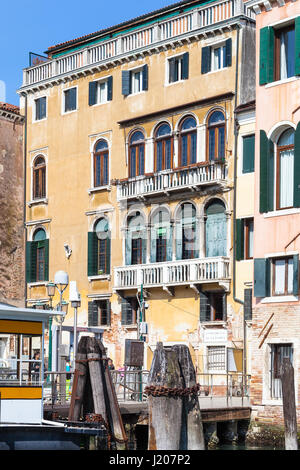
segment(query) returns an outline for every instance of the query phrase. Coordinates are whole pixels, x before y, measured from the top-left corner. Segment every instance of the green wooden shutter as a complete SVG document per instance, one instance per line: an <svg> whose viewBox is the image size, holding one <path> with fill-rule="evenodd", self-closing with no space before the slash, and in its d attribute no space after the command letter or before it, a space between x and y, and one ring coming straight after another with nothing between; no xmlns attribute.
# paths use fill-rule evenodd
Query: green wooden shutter
<svg viewBox="0 0 300 470"><path fill-rule="evenodd" d="M98 244L98 240L97 236L95 232L88 232L88 276L93 276L98 274L97 269Z"/></svg>
<svg viewBox="0 0 300 470"><path fill-rule="evenodd" d="M122 71L122 93L125 97L126 96L130 94L130 87L131 89L130 82L130 71L125 70L127 71Z"/></svg>
<svg viewBox="0 0 300 470"><path fill-rule="evenodd" d="M37 251L37 242L31 241L27 241L26 244L26 282L28 283L37 281L36 280L36 273Z"/></svg>
<svg viewBox="0 0 300 470"><path fill-rule="evenodd" d="M104 274L110 274L111 270L111 233L109 230L107 234L106 247L105 255L106 259L106 273Z"/></svg>
<svg viewBox="0 0 300 470"><path fill-rule="evenodd" d="M260 213L268 212L269 210L273 210L273 201L274 179L274 150L272 154L273 143L268 141L265 131L261 130L260 133Z"/></svg>
<svg viewBox="0 0 300 470"><path fill-rule="evenodd" d="M107 315L107 325L110 326L111 324L111 304L110 300L107 299L106 301Z"/></svg>
<svg viewBox="0 0 300 470"><path fill-rule="evenodd" d="M299 288L299 254L297 254L293 256L293 295L298 296Z"/></svg>
<svg viewBox="0 0 300 470"><path fill-rule="evenodd" d="M89 302L88 303L88 326L91 327L98 326L98 305L97 301L91 301Z"/></svg>
<svg viewBox="0 0 300 470"><path fill-rule="evenodd" d="M266 297L270 296L270 260L267 258L255 258L254 261L254 297Z"/></svg>
<svg viewBox="0 0 300 470"><path fill-rule="evenodd" d="M250 288L246 289L244 289L244 320L251 320L252 318L252 289Z"/></svg>
<svg viewBox="0 0 300 470"><path fill-rule="evenodd" d="M295 20L295 75L300 75L300 16L298 16Z"/></svg>
<svg viewBox="0 0 300 470"><path fill-rule="evenodd" d="M232 65L232 39L230 38L226 40L225 45L225 66L228 67Z"/></svg>
<svg viewBox="0 0 300 470"><path fill-rule="evenodd" d="M187 52L183 54L182 59L182 79L188 79L189 73L189 53Z"/></svg>
<svg viewBox="0 0 300 470"><path fill-rule="evenodd" d="M107 80L107 99L108 101L112 101L113 93L113 78L111 75Z"/></svg>
<svg viewBox="0 0 300 470"><path fill-rule="evenodd" d="M143 67L142 72L142 87L144 91L148 90L148 66L146 63Z"/></svg>
<svg viewBox="0 0 300 470"><path fill-rule="evenodd" d="M243 136L243 167L242 172L245 173L253 172L254 170L255 145L255 135L251 135L247 136Z"/></svg>
<svg viewBox="0 0 300 470"><path fill-rule="evenodd" d="M43 280L48 281L49 279L49 239L45 239L44 241L45 251L45 279Z"/></svg>
<svg viewBox="0 0 300 470"><path fill-rule="evenodd" d="M211 65L211 47L209 46L202 48L202 52L201 69L201 73L204 74L208 73L210 71Z"/></svg>
<svg viewBox="0 0 300 470"><path fill-rule="evenodd" d="M274 31L272 27L265 27L260 30L260 58L259 81L260 85L261 85L274 81Z"/></svg>
<svg viewBox="0 0 300 470"><path fill-rule="evenodd" d="M300 123L298 123L295 133L294 152L294 207L300 207Z"/></svg>
<svg viewBox="0 0 300 470"><path fill-rule="evenodd" d="M244 259L244 219L236 219L236 260L239 261Z"/></svg>
<svg viewBox="0 0 300 470"><path fill-rule="evenodd" d="M90 82L89 85L89 106L92 106L96 104L96 100L97 90L98 82Z"/></svg>
<svg viewBox="0 0 300 470"><path fill-rule="evenodd" d="M201 292L199 293L200 301L200 322L203 322L210 321L210 305L208 296L205 292Z"/></svg>

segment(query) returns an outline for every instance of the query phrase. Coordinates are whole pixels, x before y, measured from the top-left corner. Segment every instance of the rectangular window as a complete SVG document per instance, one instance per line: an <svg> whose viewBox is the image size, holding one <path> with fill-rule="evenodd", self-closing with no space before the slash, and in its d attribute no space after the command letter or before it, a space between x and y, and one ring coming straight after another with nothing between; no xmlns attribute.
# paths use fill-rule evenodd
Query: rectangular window
<svg viewBox="0 0 300 470"><path fill-rule="evenodd" d="M43 246L39 246L39 242L38 244L37 251L37 277L36 281L44 281L45 279L45 247Z"/></svg>
<svg viewBox="0 0 300 470"><path fill-rule="evenodd" d="M49 273L49 238L44 240L36 241L28 241L26 244L26 282L31 283L43 281L48 281Z"/></svg>
<svg viewBox="0 0 300 470"><path fill-rule="evenodd" d="M186 53L182 55L168 59L168 83L173 83L179 81L184 80L188 78L189 60L189 55L190 54Z"/></svg>
<svg viewBox="0 0 300 470"><path fill-rule="evenodd" d="M278 399L282 398L281 377L281 367L283 363L283 358L288 357L293 365L293 349L292 344L271 344L271 377L270 386L271 398Z"/></svg>
<svg viewBox="0 0 300 470"><path fill-rule="evenodd" d="M272 270L271 268L272 282L272 296L283 295L289 295L293 294L293 286L294 266L293 257L288 257L284 258L274 258L271 260Z"/></svg>
<svg viewBox="0 0 300 470"><path fill-rule="evenodd" d="M243 173L247 173L254 172L255 147L255 135L251 135L247 136L243 136L243 164L242 171Z"/></svg>
<svg viewBox="0 0 300 470"><path fill-rule="evenodd" d="M140 68L131 70L122 70L122 93L125 97L131 94L136 94L148 90L148 65L146 64Z"/></svg>
<svg viewBox="0 0 300 470"><path fill-rule="evenodd" d="M160 228L157 230L156 247L156 262L162 262L166 261L167 257L167 242L166 235L167 229L165 228Z"/></svg>
<svg viewBox="0 0 300 470"><path fill-rule="evenodd" d="M200 322L221 321L225 321L227 316L226 299L226 294L223 292L201 292L200 299Z"/></svg>
<svg viewBox="0 0 300 470"><path fill-rule="evenodd" d="M226 368L226 361L225 346L208 346L207 349L207 370L225 370Z"/></svg>
<svg viewBox="0 0 300 470"><path fill-rule="evenodd" d="M226 67L226 49L225 45L220 45L222 46L212 47L211 50L212 58L211 56L212 71L215 71L223 68Z"/></svg>
<svg viewBox="0 0 300 470"><path fill-rule="evenodd" d="M126 298L122 299L121 310L121 324L124 325L131 325L136 324L137 314L138 307L136 298L132 297L133 298Z"/></svg>
<svg viewBox="0 0 300 470"><path fill-rule="evenodd" d="M88 303L88 326L92 327L103 326L110 326L111 322L111 305L108 299L102 300L95 300Z"/></svg>
<svg viewBox="0 0 300 470"><path fill-rule="evenodd" d="M35 100L35 120L41 120L46 118L46 97L42 97L40 98Z"/></svg>
<svg viewBox="0 0 300 470"><path fill-rule="evenodd" d="M294 25L288 27L281 29L275 29L275 80L280 80L295 76L295 29Z"/></svg>
<svg viewBox="0 0 300 470"><path fill-rule="evenodd" d="M130 264L141 264L142 262L142 238L135 238L133 239L132 240L132 263Z"/></svg>
<svg viewBox="0 0 300 470"><path fill-rule="evenodd" d="M65 90L64 91L64 106L63 108L65 113L76 110L77 108L77 89L76 87Z"/></svg>
<svg viewBox="0 0 300 470"><path fill-rule="evenodd" d="M132 71L131 74L131 92L132 94L141 92L143 89L143 79L142 70L138 70L136 71Z"/></svg>
<svg viewBox="0 0 300 470"><path fill-rule="evenodd" d="M112 77L107 77L109 78L98 80L100 81L94 81L89 83L89 105L92 106L98 104L102 104L112 100Z"/></svg>

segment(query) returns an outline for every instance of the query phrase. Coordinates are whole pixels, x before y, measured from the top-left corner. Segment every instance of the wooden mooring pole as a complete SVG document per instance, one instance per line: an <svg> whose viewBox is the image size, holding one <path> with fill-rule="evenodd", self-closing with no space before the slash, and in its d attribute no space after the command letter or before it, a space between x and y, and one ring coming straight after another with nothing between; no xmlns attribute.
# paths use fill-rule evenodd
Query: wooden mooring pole
<svg viewBox="0 0 300 470"><path fill-rule="evenodd" d="M177 345L173 347L163 347L163 343L158 343L154 355L145 392L149 395L148 401L149 417L149 427L148 450L204 450L205 446L201 417L197 392L196 377L190 354L188 348L183 345Z"/></svg>
<svg viewBox="0 0 300 470"><path fill-rule="evenodd" d="M283 405L283 410L285 429L285 450L298 450L297 429L297 421L295 399L294 376L294 369L289 358L284 356L281 368L282 395Z"/></svg>

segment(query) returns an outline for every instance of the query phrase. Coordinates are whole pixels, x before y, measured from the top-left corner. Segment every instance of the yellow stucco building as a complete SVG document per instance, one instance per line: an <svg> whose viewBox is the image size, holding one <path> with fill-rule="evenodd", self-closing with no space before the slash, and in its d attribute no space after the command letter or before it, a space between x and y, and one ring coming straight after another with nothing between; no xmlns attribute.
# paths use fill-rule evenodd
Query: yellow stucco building
<svg viewBox="0 0 300 470"><path fill-rule="evenodd" d="M22 111L26 117L26 161L27 303L48 302L46 286L58 270L66 271L70 279L76 281L82 299L78 315L78 327L98 327L103 330L103 341L116 366L124 365L125 339L145 338L144 368L149 368L157 341L163 341L166 345L180 342L188 345L199 372L226 372L229 363L240 370L242 366L234 351L243 349L243 306L235 300L232 283L234 220L234 179L238 148L235 144L235 108L254 99L254 21L240 0L208 1L187 0L125 23L48 49L48 59L24 70L23 84L19 91ZM243 297L244 282L249 280L248 273L237 280L237 295ZM242 213L239 201L238 215L252 214L252 203L245 193L244 204L250 207ZM73 326L73 311L70 307L64 326ZM141 297L144 302L141 315L139 303ZM63 297L68 301L68 288Z"/></svg>

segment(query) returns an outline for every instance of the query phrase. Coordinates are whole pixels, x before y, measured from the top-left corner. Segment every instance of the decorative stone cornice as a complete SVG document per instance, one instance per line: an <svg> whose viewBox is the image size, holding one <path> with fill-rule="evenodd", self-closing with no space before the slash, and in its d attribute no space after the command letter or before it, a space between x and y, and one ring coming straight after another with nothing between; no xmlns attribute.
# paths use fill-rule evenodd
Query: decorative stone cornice
<svg viewBox="0 0 300 470"><path fill-rule="evenodd" d="M252 0L245 2L245 6L249 9L254 11L256 15L260 14L264 11L270 11L275 7L280 7L284 6L287 2L286 0ZM294 2L298 0L290 0Z"/></svg>

